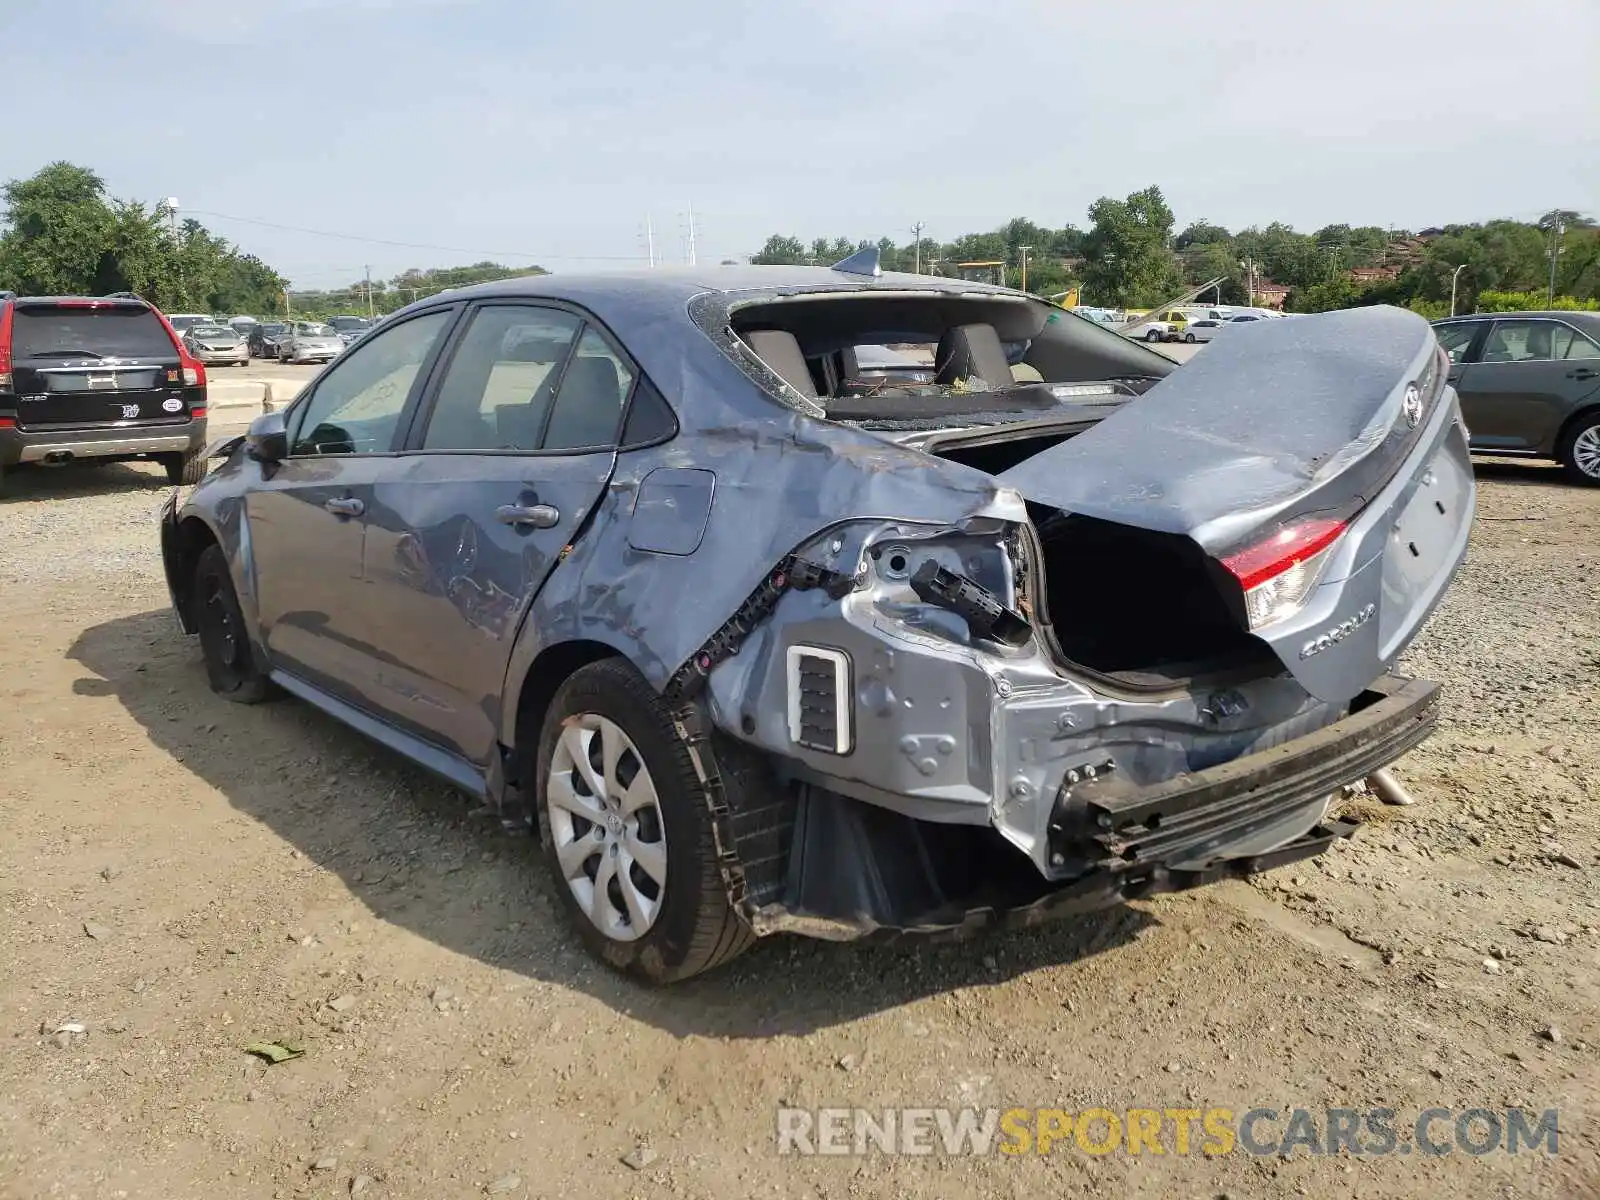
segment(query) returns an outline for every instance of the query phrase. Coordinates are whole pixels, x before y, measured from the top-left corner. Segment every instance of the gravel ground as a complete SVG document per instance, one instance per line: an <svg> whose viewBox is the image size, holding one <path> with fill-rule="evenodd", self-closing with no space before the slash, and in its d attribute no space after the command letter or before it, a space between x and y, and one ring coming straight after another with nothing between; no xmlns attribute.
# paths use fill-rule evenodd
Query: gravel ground
<svg viewBox="0 0 1600 1200"><path fill-rule="evenodd" d="M663 993L640 990L591 963L564 930L533 846L468 813L460 799L299 703L239 709L209 696L194 644L178 635L167 609L153 520L163 493L154 467L78 468L18 477L0 508L0 581L9 627L0 644L0 786L8 829L0 848L0 1197L456 1197L473 1194L632 1196L1591 1196L1600 1194L1600 986L1598 675L1600 644L1600 492L1565 487L1552 467L1484 463L1471 558L1408 663L1447 686L1445 727L1397 768L1419 800L1411 809L1352 802L1370 821L1355 839L1318 862L1005 938L881 949L776 940L721 973ZM1069 1144L1050 1156L778 1158L773 1109L793 1105L1311 1108L1389 1106L1407 1118L1430 1106L1560 1108L1558 1155L1090 1155ZM302 1041L304 1056L271 1067L242 1048L266 1038Z"/></svg>

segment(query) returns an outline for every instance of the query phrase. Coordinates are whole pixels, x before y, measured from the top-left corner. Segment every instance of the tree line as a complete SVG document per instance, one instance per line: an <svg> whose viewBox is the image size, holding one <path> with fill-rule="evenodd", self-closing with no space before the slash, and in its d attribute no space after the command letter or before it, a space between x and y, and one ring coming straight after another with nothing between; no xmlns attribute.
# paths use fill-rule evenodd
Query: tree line
<svg viewBox="0 0 1600 1200"><path fill-rule="evenodd" d="M953 275L962 263L1002 262L1008 283L1025 287L1047 297L1079 287L1082 304L1146 308L1216 278L1218 302L1244 305L1267 282L1288 289L1285 308L1312 312L1377 302L1405 305L1434 318L1448 312L1453 290L1456 311L1543 307L1553 289L1557 306L1594 307L1600 302L1600 227L1579 212L1552 211L1536 222L1500 220L1414 231L1334 224L1305 234L1282 222L1235 231L1201 218L1180 229L1159 187L1151 186L1121 199L1103 196L1088 208L1086 227L1041 224L1019 216L990 232L965 234L945 243L926 236L908 243L772 235L750 259L753 263L827 265L876 244L883 269ZM291 293L279 272L189 218L175 224L162 208L112 197L96 172L60 161L0 188L0 289L27 294L104 294L131 290L168 311L328 316L340 313L386 313L444 289L544 271L538 266L517 267L486 261L464 267L411 268L387 280L356 280L341 288Z"/></svg>
<svg viewBox="0 0 1600 1200"><path fill-rule="evenodd" d="M175 225L163 209L109 196L104 181L90 169L56 161L29 178L8 182L0 192L5 207L0 212L0 289L35 295L103 295L126 291L140 295L165 311L191 310L240 313L274 310L286 281L262 261L214 235L192 218Z"/></svg>
<svg viewBox="0 0 1600 1200"><path fill-rule="evenodd" d="M1235 231L1201 218L1180 229L1159 187L1151 186L1121 199L1102 197L1089 207L1087 227L1042 225L1018 216L990 233L965 234L948 243L925 238L913 243L819 238L807 243L794 236L775 234L749 259L754 263L828 265L875 243L883 269L955 275L962 263L997 261L1006 264L1007 282L1017 287L1026 258L1028 291L1051 296L1079 286L1081 303L1113 307L1149 307L1216 278L1220 303L1244 305L1255 290L1271 283L1288 289L1285 308L1308 313L1377 302L1408 306L1432 318L1447 314L1454 286L1456 311L1545 305L1553 282L1557 306L1594 307L1600 294L1600 227L1580 213L1556 210L1533 223L1504 219L1416 231L1335 223L1306 234L1281 221Z"/></svg>
<svg viewBox="0 0 1600 1200"><path fill-rule="evenodd" d="M12 180L0 190L0 290L33 295L102 295L132 291L167 312L193 311L226 314L329 316L344 313L389 313L414 300L453 287L519 275L544 273L540 267L511 267L486 261L463 267L411 268L387 281L356 281L343 288L311 292L289 292L287 280L264 262L214 234L193 218L174 223L165 209L111 196L103 179L91 169L65 162L54 162L27 179Z"/></svg>

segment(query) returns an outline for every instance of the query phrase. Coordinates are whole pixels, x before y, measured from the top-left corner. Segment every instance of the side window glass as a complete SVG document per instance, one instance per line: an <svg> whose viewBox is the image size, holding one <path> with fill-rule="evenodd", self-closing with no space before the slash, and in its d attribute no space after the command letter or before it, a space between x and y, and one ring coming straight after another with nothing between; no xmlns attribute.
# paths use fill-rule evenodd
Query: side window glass
<svg viewBox="0 0 1600 1200"><path fill-rule="evenodd" d="M640 378L621 439L622 448L635 447L660 442L673 435L676 430L675 417L669 405L647 378Z"/></svg>
<svg viewBox="0 0 1600 1200"><path fill-rule="evenodd" d="M1452 363L1461 363L1479 327L1471 322L1440 327L1436 331L1437 339Z"/></svg>
<svg viewBox="0 0 1600 1200"><path fill-rule="evenodd" d="M1553 356L1553 332L1556 327L1551 322L1532 320L1497 321L1485 346L1482 358L1484 362L1514 362L1550 360Z"/></svg>
<svg viewBox="0 0 1600 1200"><path fill-rule="evenodd" d="M1600 346L1568 326L1558 326L1554 336L1554 357L1562 359L1578 359L1591 360L1600 359Z"/></svg>
<svg viewBox="0 0 1600 1200"><path fill-rule="evenodd" d="M560 372L583 321L562 311L529 305L493 305L479 309L453 355L438 390L421 449L439 451L537 450Z"/></svg>
<svg viewBox="0 0 1600 1200"><path fill-rule="evenodd" d="M613 351L596 330L589 328L584 333L557 391L554 407L544 445L545 449L573 449L615 445L624 404L633 383L633 372Z"/></svg>
<svg viewBox="0 0 1600 1200"><path fill-rule="evenodd" d="M391 450L399 419L420 370L452 316L450 309L416 317L351 347L321 378L297 422L291 447L291 455L386 453Z"/></svg>

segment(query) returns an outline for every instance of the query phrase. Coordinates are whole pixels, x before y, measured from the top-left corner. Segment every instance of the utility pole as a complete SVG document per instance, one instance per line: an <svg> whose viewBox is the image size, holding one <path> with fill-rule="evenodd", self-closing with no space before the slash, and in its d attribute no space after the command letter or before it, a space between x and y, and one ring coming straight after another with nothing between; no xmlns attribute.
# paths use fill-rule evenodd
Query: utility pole
<svg viewBox="0 0 1600 1200"><path fill-rule="evenodd" d="M1020 290L1027 291L1027 277L1028 253L1032 250L1032 245L1019 245L1020 259Z"/></svg>
<svg viewBox="0 0 1600 1200"><path fill-rule="evenodd" d="M1248 301L1248 307L1254 308L1254 288L1257 265L1253 257L1247 257L1240 265L1247 271Z"/></svg>
<svg viewBox="0 0 1600 1200"><path fill-rule="evenodd" d="M695 215L691 204L687 211L686 218L686 260L689 266L696 265L696 232Z"/></svg>
<svg viewBox="0 0 1600 1200"><path fill-rule="evenodd" d="M370 269L370 265L364 266L365 278L365 288L369 319L375 315Z"/></svg>
<svg viewBox="0 0 1600 1200"><path fill-rule="evenodd" d="M646 227L646 232L648 263L651 269L656 267L655 245L653 227L653 220L650 214L647 214Z"/></svg>
<svg viewBox="0 0 1600 1200"><path fill-rule="evenodd" d="M1456 315L1457 295L1457 282L1460 274L1469 264L1464 263L1457 266L1452 273L1452 284L1450 306L1450 317Z"/></svg>
<svg viewBox="0 0 1600 1200"><path fill-rule="evenodd" d="M1554 217L1552 242L1550 254L1550 264L1547 307L1553 307L1556 285L1558 259L1561 252L1561 242L1564 231L1563 217L1558 212Z"/></svg>
<svg viewBox="0 0 1600 1200"><path fill-rule="evenodd" d="M914 237L914 273L921 274L921 261L920 256L922 233L925 226L923 222L918 221L911 227Z"/></svg>

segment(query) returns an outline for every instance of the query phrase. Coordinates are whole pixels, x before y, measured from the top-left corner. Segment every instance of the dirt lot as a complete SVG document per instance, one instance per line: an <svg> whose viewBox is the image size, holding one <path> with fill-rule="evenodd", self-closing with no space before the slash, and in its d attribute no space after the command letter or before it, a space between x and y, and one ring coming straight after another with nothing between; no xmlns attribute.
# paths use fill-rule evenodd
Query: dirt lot
<svg viewBox="0 0 1600 1200"><path fill-rule="evenodd" d="M1372 820L1350 845L1315 863L1034 932L958 945L869 949L785 941L765 944L727 971L661 994L631 986L591 963L556 920L555 895L530 843L470 814L460 799L295 701L244 710L212 700L194 646L170 619L156 546L157 470L116 466L20 476L0 508L0 585L8 621L0 646L0 1036L0 1197L334 1197L591 1196L1592 1196L1600 1194L1600 736L1600 493L1564 487L1552 467L1487 464L1471 559L1410 662L1448 687L1446 728L1398 768L1420 802L1407 810L1360 806ZM773 1113L777 1105L1311 1108L1390 1106L1401 1127L1426 1107L1560 1108L1559 1154L1422 1156L1089 1155L1068 1144L1050 1156L778 1158ZM304 1057L271 1067L241 1049L258 1038L302 1039Z"/></svg>

